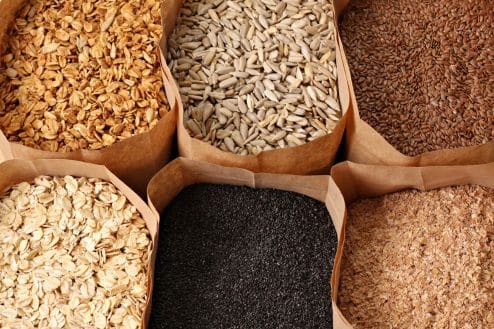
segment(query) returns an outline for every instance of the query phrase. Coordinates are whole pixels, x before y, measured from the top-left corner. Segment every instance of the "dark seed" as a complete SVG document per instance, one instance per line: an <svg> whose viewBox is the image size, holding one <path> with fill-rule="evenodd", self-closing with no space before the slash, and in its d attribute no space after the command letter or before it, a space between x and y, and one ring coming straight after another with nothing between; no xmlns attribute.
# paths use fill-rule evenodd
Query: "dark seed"
<svg viewBox="0 0 494 329"><path fill-rule="evenodd" d="M156 262L154 294L150 328L157 328L332 328L332 318L330 280L337 243L337 236L330 217L323 203L296 193L270 189L253 189L246 187L223 185L199 184L185 188L162 214L158 254Z"/></svg>
<svg viewBox="0 0 494 329"><path fill-rule="evenodd" d="M494 0L469 1L455 0L437 0L433 1L413 0L352 0L342 18L340 31L351 72L360 113L363 120L371 125L402 153L413 156L427 151L477 145L494 140Z"/></svg>

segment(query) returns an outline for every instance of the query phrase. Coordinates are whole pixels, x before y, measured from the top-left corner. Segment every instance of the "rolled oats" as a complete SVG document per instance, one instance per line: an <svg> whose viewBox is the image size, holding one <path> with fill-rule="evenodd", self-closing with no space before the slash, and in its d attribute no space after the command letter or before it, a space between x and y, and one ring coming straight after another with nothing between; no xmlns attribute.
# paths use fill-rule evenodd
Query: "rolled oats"
<svg viewBox="0 0 494 329"><path fill-rule="evenodd" d="M0 59L0 127L10 140L35 148L50 151L67 152L80 149L99 149L151 129L169 109L163 86L158 50L158 46L162 31L160 19L160 2L156 0L136 0L92 1L70 0L61 2L52 0L30 0L20 10L8 39L7 50Z"/></svg>
<svg viewBox="0 0 494 329"><path fill-rule="evenodd" d="M147 297L147 275L150 258L151 240L144 220L134 206L110 183L93 178L57 177L39 176L31 183L24 182L15 186L0 197L0 283L0 328L140 328Z"/></svg>

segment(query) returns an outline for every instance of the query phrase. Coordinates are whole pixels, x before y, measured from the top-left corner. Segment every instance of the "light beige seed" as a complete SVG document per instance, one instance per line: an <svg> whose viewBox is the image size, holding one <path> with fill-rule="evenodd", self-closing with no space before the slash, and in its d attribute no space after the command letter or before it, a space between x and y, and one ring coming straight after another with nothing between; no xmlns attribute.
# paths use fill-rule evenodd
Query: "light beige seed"
<svg viewBox="0 0 494 329"><path fill-rule="evenodd" d="M317 102L318 100L317 93L315 91L314 87L310 86L309 85L306 89L307 93L311 99L312 101Z"/></svg>
<svg viewBox="0 0 494 329"><path fill-rule="evenodd" d="M273 144L277 143L280 140L284 138L287 134L287 132L285 131L279 131L273 135L266 136L265 140L269 142L267 143Z"/></svg>
<svg viewBox="0 0 494 329"><path fill-rule="evenodd" d="M249 84L241 88L239 92L239 96L243 96L248 94L254 90L255 86L253 84Z"/></svg>
<svg viewBox="0 0 494 329"><path fill-rule="evenodd" d="M193 135L197 136L202 135L202 133L200 127L194 120L191 119L187 121L187 126L193 134Z"/></svg>
<svg viewBox="0 0 494 329"><path fill-rule="evenodd" d="M305 143L300 139L298 138L293 135L288 134L285 138L286 139L288 143L293 143L295 145L300 146L298 145L302 145Z"/></svg>
<svg viewBox="0 0 494 329"><path fill-rule="evenodd" d="M265 90L264 93L265 96L272 101L277 102L279 101L278 98L274 92L270 90Z"/></svg>
<svg viewBox="0 0 494 329"><path fill-rule="evenodd" d="M225 137L224 140L224 142L227 148L230 152L235 153L235 145L233 139L229 137Z"/></svg>
<svg viewBox="0 0 494 329"><path fill-rule="evenodd" d="M340 111L340 107L337 101L333 98L329 96L325 99L326 104L327 104L333 109L337 111Z"/></svg>
<svg viewBox="0 0 494 329"><path fill-rule="evenodd" d="M260 135L258 131L257 130L253 132L252 132L247 139L246 139L244 144L247 144L252 141L256 140Z"/></svg>
<svg viewBox="0 0 494 329"><path fill-rule="evenodd" d="M240 97L237 98L239 111L243 114L245 114L246 113L248 109L247 110L247 106L242 98L242 97L238 96Z"/></svg>
<svg viewBox="0 0 494 329"><path fill-rule="evenodd" d="M242 7L237 3L233 1L229 1L227 2L228 6L236 11L240 12L242 11Z"/></svg>
<svg viewBox="0 0 494 329"><path fill-rule="evenodd" d="M228 88L234 85L238 82L238 79L236 77L232 77L220 82L219 85L220 88Z"/></svg>
<svg viewBox="0 0 494 329"><path fill-rule="evenodd" d="M264 87L269 90L273 91L275 90L275 86L273 82L270 80L266 79L264 80L263 81Z"/></svg>
<svg viewBox="0 0 494 329"><path fill-rule="evenodd" d="M263 148L264 147L267 145L266 141L262 139L258 140L255 140L249 143L254 146Z"/></svg>
<svg viewBox="0 0 494 329"><path fill-rule="evenodd" d="M216 80L220 82L226 80L232 77L232 75L230 74L225 74L217 76Z"/></svg>
<svg viewBox="0 0 494 329"><path fill-rule="evenodd" d="M277 73L274 73L266 75L266 78L273 81L278 81L282 78L281 74Z"/></svg>
<svg viewBox="0 0 494 329"><path fill-rule="evenodd" d="M235 143L237 145L240 147L243 147L244 145L244 139L239 131L233 131L231 137L232 139Z"/></svg>
<svg viewBox="0 0 494 329"><path fill-rule="evenodd" d="M226 96L224 92L211 92L209 95L214 98L220 100L224 99Z"/></svg>
<svg viewBox="0 0 494 329"><path fill-rule="evenodd" d="M221 75L227 74L231 73L235 71L235 68L232 66L219 66L215 72L216 74Z"/></svg>
<svg viewBox="0 0 494 329"><path fill-rule="evenodd" d="M241 138L242 136L243 140L246 140L248 137L248 127L246 123L242 122L240 125L240 130Z"/></svg>
<svg viewBox="0 0 494 329"><path fill-rule="evenodd" d="M233 115L232 111L231 111L226 108L223 107L218 110L218 112L227 117L231 117Z"/></svg>
<svg viewBox="0 0 494 329"><path fill-rule="evenodd" d="M253 154L264 150L297 145L307 142L313 132L324 129L325 135L333 124L329 122L329 114L339 117L340 113L325 113L321 108L329 109L327 98L338 99L334 58L328 55L321 61L323 56L334 49L335 41L334 24L331 24L332 4L328 2L307 5L295 0L277 2L270 0L263 0L259 7L254 9L248 4L237 0L230 0L213 5L190 6L188 2L184 3L182 25L178 25L170 40L168 59L182 93L187 95L185 113L190 112L197 122L202 119L194 109L203 101L216 106L216 110L212 110L205 129L206 134L202 139L224 150L238 154ZM195 82L183 83L191 78L196 79L199 74L204 74L207 90L201 99L195 99ZM249 143L264 139L271 144L260 147ZM323 128L309 124L314 118L320 118ZM217 132L221 130L230 131L229 135ZM317 70L319 66L324 66L324 71ZM231 138L227 141L216 136ZM285 139L288 134L294 137Z"/></svg>
<svg viewBox="0 0 494 329"><path fill-rule="evenodd" d="M218 130L216 134L216 137L220 139L225 139L226 137L230 137L232 133L232 131L228 130Z"/></svg>

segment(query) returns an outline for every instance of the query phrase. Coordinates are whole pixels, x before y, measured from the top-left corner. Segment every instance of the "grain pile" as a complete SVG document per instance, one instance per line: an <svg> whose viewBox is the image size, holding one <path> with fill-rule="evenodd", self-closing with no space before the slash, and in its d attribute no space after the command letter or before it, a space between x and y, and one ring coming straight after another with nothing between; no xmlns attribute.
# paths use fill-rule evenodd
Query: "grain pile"
<svg viewBox="0 0 494 329"><path fill-rule="evenodd" d="M338 300L339 308L356 329L399 328L427 329L434 328L494 328L494 190L476 186L460 186L439 189L426 192L406 191L356 202L350 205L349 210Z"/></svg>
<svg viewBox="0 0 494 329"><path fill-rule="evenodd" d="M151 241L144 221L138 212L112 184L91 178L57 177L39 176L31 183L24 182L15 186L0 197L0 328L117 328L134 329L141 328L141 320L147 297L147 278Z"/></svg>
<svg viewBox="0 0 494 329"><path fill-rule="evenodd" d="M185 109L184 124L192 136L214 145L222 150L243 155L254 154L278 148L298 146L330 133L341 117L337 86L334 17L331 1L325 0L246 0L196 0L185 2L174 32L169 39L168 61L172 72L179 85Z"/></svg>
<svg viewBox="0 0 494 329"><path fill-rule="evenodd" d="M162 214L150 327L154 329L165 328L211 329L215 328L319 328L332 329L331 292L330 281L338 240L330 217L324 204L308 197L291 192L269 189L253 189L246 187L223 185L199 184L184 189Z"/></svg>
<svg viewBox="0 0 494 329"><path fill-rule="evenodd" d="M361 117L373 127L401 152L412 156L428 151L482 144L494 139L494 3L490 0L471 1L455 0L436 0L432 1L406 0L389 1L385 0L352 0L342 18L340 31L351 72Z"/></svg>
<svg viewBox="0 0 494 329"><path fill-rule="evenodd" d="M156 0L133 0L93 1L71 0L64 1L46 0L30 0L21 9L9 36L7 48L0 60L0 127L10 140L38 149L65 152L81 149L100 149L116 142L151 129L168 110L160 69L158 46L162 31L160 17L160 2Z"/></svg>

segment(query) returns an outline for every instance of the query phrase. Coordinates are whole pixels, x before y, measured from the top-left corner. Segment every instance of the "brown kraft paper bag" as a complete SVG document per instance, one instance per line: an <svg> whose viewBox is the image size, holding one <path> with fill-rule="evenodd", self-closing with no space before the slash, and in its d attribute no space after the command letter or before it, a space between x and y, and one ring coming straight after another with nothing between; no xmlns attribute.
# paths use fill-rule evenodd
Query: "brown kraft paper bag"
<svg viewBox="0 0 494 329"><path fill-rule="evenodd" d="M486 164L455 166L437 166L415 167L367 165L346 161L333 167L331 171L331 175L342 194L347 205L359 199L375 197L408 189L415 189L423 191L456 185L478 185L494 189L494 162ZM345 213L333 272L332 290L333 306L333 321L335 329L351 329L352 325L347 320L337 306L337 301L340 273L345 237L345 226L348 219Z"/></svg>
<svg viewBox="0 0 494 329"><path fill-rule="evenodd" d="M350 114L347 121L347 128L345 138L345 151L346 159L359 163L378 164L388 165L411 166L450 165L475 164L487 163L494 161L494 141L481 145L461 148L440 150L428 152L413 157L402 154L384 139L380 134L364 121L360 119L357 102L352 82L351 74L341 39L342 38L338 38L342 55L343 64L349 86L350 96ZM339 17L345 8L350 2L350 0L335 0L334 4L337 17Z"/></svg>
<svg viewBox="0 0 494 329"><path fill-rule="evenodd" d="M271 188L300 193L325 203L336 230L340 246L345 213L345 203L341 194L332 178L326 175L314 176L302 176L283 174L256 173L243 169L222 166L184 158L177 158L162 169L152 178L148 186L148 204L157 217L177 195L181 190L190 185L201 183L223 184L247 186L254 188ZM335 280L333 271L331 281L331 289ZM339 246L336 257L341 253Z"/></svg>
<svg viewBox="0 0 494 329"><path fill-rule="evenodd" d="M140 213L145 221L152 241L147 277L147 298L145 308L142 317L141 327L146 329L150 314L153 283L154 263L156 257L157 245L157 240L159 228L159 218L135 192L104 166L71 160L59 159L39 159L33 160L11 159L0 164L0 192L4 192L14 185L26 181L28 182L41 175L54 176L63 176L68 175L80 177L87 177L98 178L110 182L115 185L118 189ZM3 155L4 159L8 159L8 156Z"/></svg>
<svg viewBox="0 0 494 329"><path fill-rule="evenodd" d="M3 134L0 133L0 163L13 158L13 156L11 152L10 144L9 143Z"/></svg>
<svg viewBox="0 0 494 329"><path fill-rule="evenodd" d="M104 165L124 181L132 188L145 197L146 185L151 177L170 160L175 136L177 107L172 105L171 97L176 94L170 92L172 87L168 79L163 74L164 88L170 104L170 110L158 123L155 127L148 132L134 136L99 150L80 150L66 153L58 152L51 152L34 149L17 143L10 143L7 150L14 158L25 159L47 159L51 158L76 160ZM1 0L0 5L0 39L5 46L11 24L15 19L17 12L25 2L25 0ZM0 130L0 141L5 138ZM0 44L0 54L5 50Z"/></svg>
<svg viewBox="0 0 494 329"><path fill-rule="evenodd" d="M179 151L181 156L197 160L205 161L222 165L243 168L256 172L265 172L299 174L320 174L327 173L334 160L343 136L348 115L349 97L347 78L345 74L342 55L339 43L336 45L336 58L338 74L338 92L343 116L331 134L300 146L263 152L256 156L252 155L242 156L223 151L209 144L191 137L183 125L184 109L179 90L168 68L165 68L165 75L174 86L172 90L175 94L175 98L178 105L178 111L177 130ZM183 0L170 0L163 2L162 13L164 28L166 39L173 31ZM167 47L164 41L162 45L163 54L166 54Z"/></svg>

